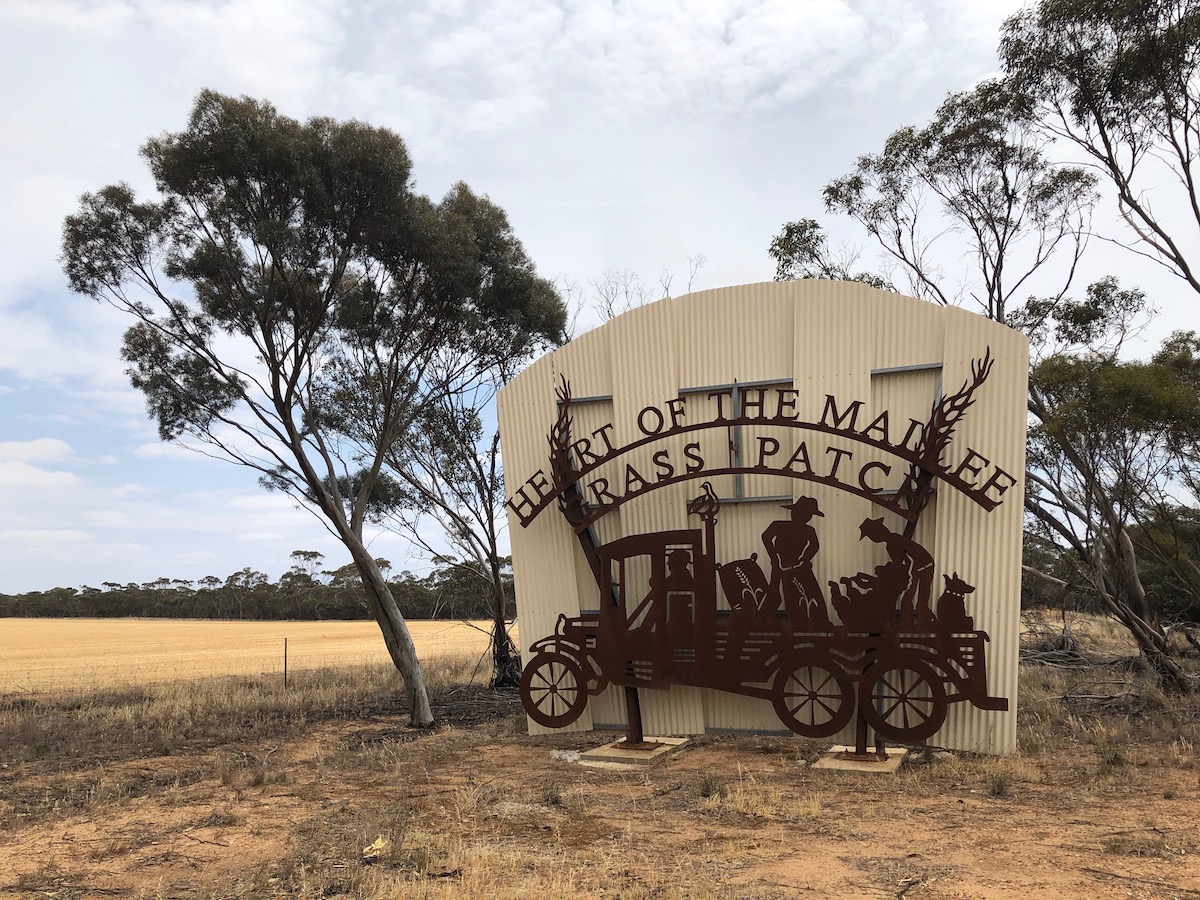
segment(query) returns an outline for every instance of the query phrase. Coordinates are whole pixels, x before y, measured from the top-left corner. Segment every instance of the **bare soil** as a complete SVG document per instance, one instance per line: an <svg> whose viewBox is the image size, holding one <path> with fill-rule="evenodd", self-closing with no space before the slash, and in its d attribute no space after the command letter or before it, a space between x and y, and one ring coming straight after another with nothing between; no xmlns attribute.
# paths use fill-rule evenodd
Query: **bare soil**
<svg viewBox="0 0 1200 900"><path fill-rule="evenodd" d="M1194 822L1200 796L1197 705L1172 701L1127 678L1132 694L1093 685L1125 675L1024 673L1019 754L1001 759L957 755L932 761L918 750L894 777L813 770L823 744L798 739L707 735L646 769L593 769L558 757L620 737L609 733L529 737L516 695L448 683L434 693L442 724L434 730L410 729L401 710L380 699L240 730L197 726L162 750L163 736L132 718L126 732L102 740L60 741L53 719L75 713L47 707L31 719L14 706L0 735L0 897L560 897L899 898L934 900L977 898L1200 898L1200 836Z"/></svg>

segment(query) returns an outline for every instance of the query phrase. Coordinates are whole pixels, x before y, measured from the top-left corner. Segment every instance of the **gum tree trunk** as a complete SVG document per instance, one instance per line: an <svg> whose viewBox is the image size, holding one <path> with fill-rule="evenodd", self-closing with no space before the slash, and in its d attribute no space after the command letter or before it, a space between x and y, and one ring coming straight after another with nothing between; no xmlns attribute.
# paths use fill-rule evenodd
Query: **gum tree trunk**
<svg viewBox="0 0 1200 900"><path fill-rule="evenodd" d="M391 659L402 678L411 713L411 725L428 728L435 722L414 643L405 621L377 564L357 535L350 534L343 537L362 580L371 613L379 626Z"/></svg>
<svg viewBox="0 0 1200 900"><path fill-rule="evenodd" d="M492 581L493 601L492 645L493 665L492 687L519 687L521 679L521 664L520 655L507 631L506 608L506 598L502 582L499 562L493 553L489 560L490 572Z"/></svg>

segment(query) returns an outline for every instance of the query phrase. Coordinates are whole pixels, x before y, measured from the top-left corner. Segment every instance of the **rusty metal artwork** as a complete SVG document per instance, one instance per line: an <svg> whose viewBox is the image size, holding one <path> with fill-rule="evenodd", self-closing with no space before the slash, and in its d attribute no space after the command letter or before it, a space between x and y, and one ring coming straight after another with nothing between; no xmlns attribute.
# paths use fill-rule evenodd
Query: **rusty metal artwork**
<svg viewBox="0 0 1200 900"><path fill-rule="evenodd" d="M863 465L851 481L837 467L821 469L798 450L786 466L772 459L780 444L760 437L757 458L739 471L787 476L835 487L866 498L901 517L903 529L891 530L882 516L864 518L855 534L831 534L817 499L804 495L781 505L782 513L761 532L762 552L722 563L718 531L721 503L708 476L730 473L728 467L685 466L653 481L635 472L623 488L585 480L601 463L649 440L696 429L673 404L638 417L645 440L614 448L603 428L590 439L572 440L570 386L564 379L559 391L559 417L550 434L550 474L537 473L509 502L523 525L555 501L582 545L598 589L598 608L573 617L560 614L553 634L532 643L522 679L522 702L531 719L548 728L564 727L578 719L589 700L612 684L626 688L636 718L636 690L689 684L768 700L785 727L804 737L824 738L842 731L857 714L881 737L906 744L926 740L942 726L950 703L967 702L981 709L1007 710L1008 699L988 694L985 664L986 633L976 630L967 606L974 587L956 572L935 585L935 560L913 536L936 483L946 484L990 510L1016 479L973 450L954 468L943 462L953 432L992 368L990 354L983 355L960 390L936 402L927 421L893 444L885 414L869 424L856 423L858 405L841 408L829 397L821 420L801 422L781 389L776 417L745 420L835 434L886 450L909 464L899 489L887 493L875 486L870 473L890 474L890 467L877 461ZM630 535L600 545L590 525L606 512L654 487L689 479L701 481L686 509L697 527ZM888 558L880 566L820 584L814 569L823 543L849 540L878 543ZM720 426L742 424L739 419L721 419Z"/></svg>

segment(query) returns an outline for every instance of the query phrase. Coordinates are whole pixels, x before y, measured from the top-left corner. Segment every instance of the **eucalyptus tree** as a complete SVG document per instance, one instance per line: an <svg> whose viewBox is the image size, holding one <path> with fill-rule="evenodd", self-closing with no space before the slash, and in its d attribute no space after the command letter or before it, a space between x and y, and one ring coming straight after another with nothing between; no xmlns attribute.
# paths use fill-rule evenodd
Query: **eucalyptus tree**
<svg viewBox="0 0 1200 900"><path fill-rule="evenodd" d="M126 183L85 194L64 227L62 260L72 289L111 304L132 318L121 352L133 385L142 392L161 436L257 471L264 486L285 491L312 510L349 551L394 664L403 678L414 725L434 721L412 639L384 575L364 543L363 527L387 457L425 408L453 389L435 362L451 354L460 372L493 364L497 347L522 346L561 333L564 311L552 287L538 276L499 207L459 183L438 203L412 190L410 157L399 135L355 121L314 118L303 123L280 114L268 102L201 92L185 129L148 140L142 150L158 195L142 201Z"/></svg>
<svg viewBox="0 0 1200 900"><path fill-rule="evenodd" d="M803 218L794 222L785 223L780 233L774 237L767 252L776 263L775 281L813 279L856 281L884 290L894 290L893 285L882 276L867 272L852 273L860 253L847 248L837 251L830 249L823 227L814 219Z"/></svg>
<svg viewBox="0 0 1200 900"><path fill-rule="evenodd" d="M970 297L985 316L1001 322L1033 289L1033 276L1059 257L1053 296L1065 297L1084 246L1089 216L1095 201L1095 177L1078 167L1054 165L1045 156L1046 139L1025 119L1022 106L1000 81L988 81L969 91L949 95L926 127L903 127L888 137L880 153L860 156L853 171L827 184L822 192L827 211L850 216L876 240L893 266L907 276L911 292L920 297L948 305ZM961 283L946 272L944 260L958 257L967 261Z"/></svg>
<svg viewBox="0 0 1200 900"><path fill-rule="evenodd" d="M1008 19L1002 27L1000 53L1008 88L1025 104L1033 121L1050 136L1082 150L1087 160L1114 187L1122 216L1136 237L1130 248L1163 264L1196 291L1200 293L1200 274L1196 254L1200 246L1200 200L1197 183L1200 148L1200 2L1188 0L1039 0Z"/></svg>
<svg viewBox="0 0 1200 900"><path fill-rule="evenodd" d="M1167 653L1165 637L1138 578L1138 556L1131 537L1148 497L1164 488L1177 467L1164 437L1189 415L1186 390L1144 395L1146 369L1118 363L1116 352L1144 318L1145 298L1141 291L1122 289L1114 277L1090 284L1081 300L1070 297L1069 288L1084 247L1088 217L1096 199L1095 176L1076 167L1054 165L1045 158L1047 137L1036 129L1021 98L995 80L966 93L950 95L926 128L902 128L889 137L881 153L860 158L853 172L825 186L826 209L853 217L876 239L917 295L942 304L958 303L970 292L983 315L1021 329L1031 337L1036 362L1031 379L1026 508L1031 529L1076 565L1075 586L1093 596L1129 630L1148 661L1173 685L1184 690L1191 686ZM851 271L829 253L817 222L803 220L777 237L771 248L783 275L848 277ZM964 260L973 293L948 276L943 265L957 253ZM1054 275L1049 296L1029 297L1045 273ZM1043 270L1061 253L1062 264L1054 273Z"/></svg>
<svg viewBox="0 0 1200 900"><path fill-rule="evenodd" d="M1171 657L1159 611L1144 588L1137 545L1148 546L1143 526L1170 490L1178 472L1180 442L1193 444L1200 431L1200 403L1195 388L1174 375L1158 358L1147 362L1119 360L1115 354L1091 352L1052 355L1038 363L1031 372L1029 405L1037 419L1030 433L1026 501L1035 529L1073 558L1078 574L1077 588L1098 600L1102 607L1126 628L1153 669L1176 689L1192 690L1192 681ZM1162 559L1166 548L1159 546L1155 555Z"/></svg>

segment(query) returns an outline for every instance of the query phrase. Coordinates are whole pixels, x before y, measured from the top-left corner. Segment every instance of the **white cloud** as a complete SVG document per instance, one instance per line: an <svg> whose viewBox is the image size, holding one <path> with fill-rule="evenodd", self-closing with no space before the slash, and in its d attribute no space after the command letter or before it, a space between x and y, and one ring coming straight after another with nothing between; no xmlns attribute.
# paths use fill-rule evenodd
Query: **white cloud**
<svg viewBox="0 0 1200 900"><path fill-rule="evenodd" d="M108 495L111 499L121 499L146 494L152 492L148 485L137 483L126 483L115 487L109 490Z"/></svg>
<svg viewBox="0 0 1200 900"><path fill-rule="evenodd" d="M107 318L82 298L73 298L69 313L61 304L49 302L30 304L19 310L4 308L4 297L0 293L0 332L6 336L0 347L0 369L9 369L24 379L43 380L73 376L84 376L115 385L125 380L118 354L120 335L112 318Z"/></svg>
<svg viewBox="0 0 1200 900"><path fill-rule="evenodd" d="M78 476L71 472L42 469L24 462L14 461L0 461L0 485L27 488L48 488L74 485L80 482Z"/></svg>
<svg viewBox="0 0 1200 900"><path fill-rule="evenodd" d="M0 542L12 542L29 547L34 546L59 545L66 543L90 542L96 540L92 533L76 529L12 529L10 530L0 530Z"/></svg>
<svg viewBox="0 0 1200 900"><path fill-rule="evenodd" d="M127 529L138 526L139 521L128 512L123 510L107 509L91 509L82 511L78 514L80 521L91 526L107 529Z"/></svg>
<svg viewBox="0 0 1200 900"><path fill-rule="evenodd" d="M64 441L52 438L42 438L28 441L0 441L0 461L41 462L57 462L74 459L75 453L71 445Z"/></svg>
<svg viewBox="0 0 1200 900"><path fill-rule="evenodd" d="M238 541L257 542L274 542L278 541L280 536L278 532L242 532L237 535Z"/></svg>

